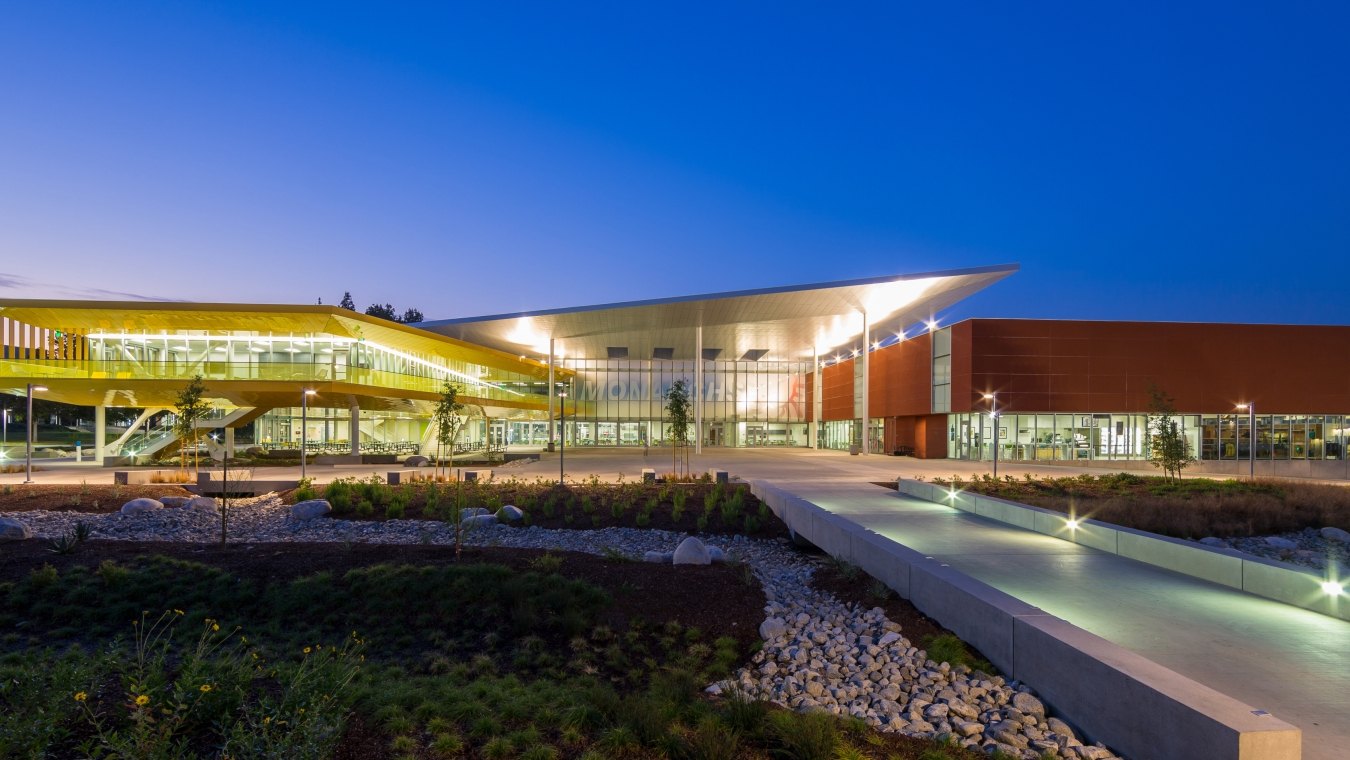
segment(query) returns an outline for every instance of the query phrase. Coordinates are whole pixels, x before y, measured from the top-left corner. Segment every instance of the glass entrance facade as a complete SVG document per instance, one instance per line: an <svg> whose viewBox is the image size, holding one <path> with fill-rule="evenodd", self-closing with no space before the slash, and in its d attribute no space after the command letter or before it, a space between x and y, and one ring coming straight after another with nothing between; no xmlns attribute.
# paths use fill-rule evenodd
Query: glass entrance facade
<svg viewBox="0 0 1350 760"><path fill-rule="evenodd" d="M737 361L705 361L700 399L703 425L699 434L705 446L746 447L809 447L807 377L811 371L811 362ZM659 445L668 440L664 396L675 381L682 378L693 392L695 365L693 361L581 360L562 361L564 368L577 372L567 400L564 429L567 445L637 447Z"/></svg>

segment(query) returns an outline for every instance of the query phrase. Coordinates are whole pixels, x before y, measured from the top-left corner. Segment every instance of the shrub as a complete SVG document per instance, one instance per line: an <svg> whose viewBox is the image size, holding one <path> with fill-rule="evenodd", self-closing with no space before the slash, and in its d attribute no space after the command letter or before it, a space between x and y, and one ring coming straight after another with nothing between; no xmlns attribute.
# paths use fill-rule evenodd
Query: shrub
<svg viewBox="0 0 1350 760"><path fill-rule="evenodd" d="M363 498L356 504L355 513L361 517L368 517L374 514L374 505L369 499Z"/></svg>
<svg viewBox="0 0 1350 760"><path fill-rule="evenodd" d="M821 712L797 713L782 711L769 716L770 734L779 754L793 760L833 760L839 741L835 718L829 714Z"/></svg>

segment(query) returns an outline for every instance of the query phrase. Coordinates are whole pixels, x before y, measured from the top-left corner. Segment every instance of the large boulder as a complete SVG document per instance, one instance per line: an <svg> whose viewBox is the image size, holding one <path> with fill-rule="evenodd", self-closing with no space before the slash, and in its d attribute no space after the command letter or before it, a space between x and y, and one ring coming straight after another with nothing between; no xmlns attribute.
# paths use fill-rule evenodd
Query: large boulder
<svg viewBox="0 0 1350 760"><path fill-rule="evenodd" d="M26 524L11 518L0 518L0 542L16 541L30 539L33 535L31 529Z"/></svg>
<svg viewBox="0 0 1350 760"><path fill-rule="evenodd" d="M165 508L180 508L185 506L191 501L193 497L181 496L162 496L157 499Z"/></svg>
<svg viewBox="0 0 1350 760"><path fill-rule="evenodd" d="M711 562L716 563L724 563L727 561L727 557L723 549L716 546L708 545L707 548Z"/></svg>
<svg viewBox="0 0 1350 760"><path fill-rule="evenodd" d="M419 455L413 455L406 458L403 463L403 466L408 467L421 467L429 465L429 460L427 457Z"/></svg>
<svg viewBox="0 0 1350 760"><path fill-rule="evenodd" d="M712 561L711 555L707 548L698 538L691 536L683 540L675 550L672 560L674 565L709 565Z"/></svg>
<svg viewBox="0 0 1350 760"><path fill-rule="evenodd" d="M121 514L141 514L160 510L164 508L164 504L157 500L148 498L135 498L125 503L119 510Z"/></svg>
<svg viewBox="0 0 1350 760"><path fill-rule="evenodd" d="M467 528L481 528L490 527L498 525L498 519L495 515L489 514L480 514L478 515L466 515L461 522L462 527Z"/></svg>
<svg viewBox="0 0 1350 760"><path fill-rule="evenodd" d="M647 563L662 564L667 564L671 562L672 556L671 554L658 551L646 551L643 556L643 561Z"/></svg>
<svg viewBox="0 0 1350 760"><path fill-rule="evenodd" d="M1326 540L1339 542L1345 544L1350 544L1350 532L1340 528L1328 526L1321 529L1320 534Z"/></svg>
<svg viewBox="0 0 1350 760"><path fill-rule="evenodd" d="M466 518L487 515L490 514L486 508L476 507L462 509L460 513L461 521L464 521Z"/></svg>
<svg viewBox="0 0 1350 760"><path fill-rule="evenodd" d="M521 509L513 505L505 505L498 510L496 516L499 521L505 523L510 523L519 522L524 519L524 514Z"/></svg>
<svg viewBox="0 0 1350 760"><path fill-rule="evenodd" d="M1298 544L1294 541L1278 536L1269 536L1264 538L1265 544L1275 549L1288 550L1294 550L1298 548Z"/></svg>
<svg viewBox="0 0 1350 760"><path fill-rule="evenodd" d="M198 496L189 500L184 506L185 509L215 512L217 509L217 502L213 497Z"/></svg>
<svg viewBox="0 0 1350 760"><path fill-rule="evenodd" d="M291 519L302 520L307 520L317 518L332 512L331 504L327 500L321 499L313 499L299 502L292 506L290 512Z"/></svg>

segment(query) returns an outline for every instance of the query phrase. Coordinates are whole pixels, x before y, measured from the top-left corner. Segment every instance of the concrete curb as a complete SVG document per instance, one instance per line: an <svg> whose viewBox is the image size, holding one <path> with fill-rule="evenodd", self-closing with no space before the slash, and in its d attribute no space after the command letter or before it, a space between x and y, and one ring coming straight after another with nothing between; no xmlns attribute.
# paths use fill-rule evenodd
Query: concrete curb
<svg viewBox="0 0 1350 760"><path fill-rule="evenodd" d="M1204 757L1243 760L1300 760L1301 732L1298 728L1167 669L911 549L832 513L765 480L751 481L752 492L772 509L792 530L839 559L857 565L982 652L1001 671L1034 687L1043 700L1094 741L1100 741L1131 757L1182 760ZM983 509L1035 525L1035 517L1008 511L1003 504L985 504ZM976 511L976 501L965 499L967 511ZM1111 544L1106 535L1099 535L1098 543Z"/></svg>
<svg viewBox="0 0 1350 760"><path fill-rule="evenodd" d="M946 487L920 481L900 479L897 483L898 493L951 507L1004 523L1103 551L1350 622L1350 596L1334 597L1324 592L1321 584L1327 577L1291 564L1253 556L1231 549L1218 548L1089 519L1080 519L1076 528L1070 528L1064 515L1056 511L963 491L952 491Z"/></svg>

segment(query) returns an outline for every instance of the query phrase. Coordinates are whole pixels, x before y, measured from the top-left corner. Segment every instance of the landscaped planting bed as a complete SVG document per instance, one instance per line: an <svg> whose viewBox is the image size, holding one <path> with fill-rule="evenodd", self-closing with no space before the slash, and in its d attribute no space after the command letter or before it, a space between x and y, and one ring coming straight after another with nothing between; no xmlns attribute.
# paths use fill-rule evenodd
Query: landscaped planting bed
<svg viewBox="0 0 1350 760"><path fill-rule="evenodd" d="M587 529L627 527L720 535L746 535L770 538L787 536L786 528L745 484L687 483L601 483L597 478L561 486L554 481L422 482L391 486L375 478L364 480L338 480L323 486L303 486L283 496L289 502L324 497L333 507L332 517L351 520L413 519L449 520L457 504L463 509L484 508L493 513L505 505L514 505L525 513L521 525L560 529Z"/></svg>
<svg viewBox="0 0 1350 760"><path fill-rule="evenodd" d="M1350 530L1350 487L1271 480L1217 480L1198 478L1171 480L1159 477L1121 473L1101 476L1081 475L1073 477L1039 478L1029 475L1019 479L1008 476L998 480L988 476L964 480L957 475L949 479L935 478L930 482L972 492L1006 499L1118 525L1180 538L1261 536L1329 527Z"/></svg>
<svg viewBox="0 0 1350 760"><path fill-rule="evenodd" d="M162 496L191 496L194 495L175 484L112 485L94 484L7 484L0 487L0 512L55 511L69 511L96 514L115 512L128 501L135 498L158 498Z"/></svg>
<svg viewBox="0 0 1350 760"><path fill-rule="evenodd" d="M873 732L862 721L793 713L731 694L712 699L702 692L709 680L729 676L757 644L764 597L754 576L736 565L671 568L585 554L469 547L457 563L450 547L288 543L231 546L90 540L72 554L50 555L37 540L8 545L0 569L0 756L69 757L110 751L120 757L554 758L587 757L977 758L987 756L925 740Z"/></svg>

